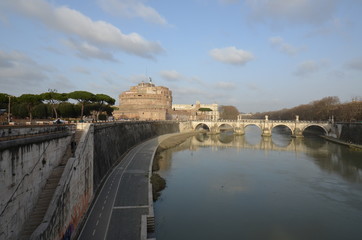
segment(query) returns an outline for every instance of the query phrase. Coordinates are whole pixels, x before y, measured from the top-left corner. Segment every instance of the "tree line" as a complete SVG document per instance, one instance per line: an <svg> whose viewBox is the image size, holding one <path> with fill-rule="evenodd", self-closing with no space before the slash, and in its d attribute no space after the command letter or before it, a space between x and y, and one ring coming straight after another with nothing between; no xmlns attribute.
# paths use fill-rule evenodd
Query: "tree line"
<svg viewBox="0 0 362 240"><path fill-rule="evenodd" d="M300 120L326 121L333 116L335 121L341 122L362 121L362 102L360 98L354 98L351 102L341 103L338 97L334 96L329 96L319 100L313 101L307 104L303 104L292 108L266 112L257 113L253 114L252 118L262 119L265 115L269 115L269 119L278 120L294 120L296 115L299 115Z"/></svg>
<svg viewBox="0 0 362 240"><path fill-rule="evenodd" d="M17 97L4 93L0 93L0 109L5 109L9 114L9 109L12 117L19 118L25 118L29 117L30 122L34 118L42 119L55 118L83 118L83 116L93 114L97 120L105 120L107 116L112 114L113 109L111 106L115 104L115 99L105 94L95 94L85 91L75 91L68 93L59 93L55 90L48 90L50 91L39 94L22 94L21 96ZM75 99L76 103L70 101Z"/></svg>
<svg viewBox="0 0 362 240"><path fill-rule="evenodd" d="M238 115L240 114L238 109L234 106L230 105L222 105L219 107L220 119L227 120L237 120Z"/></svg>

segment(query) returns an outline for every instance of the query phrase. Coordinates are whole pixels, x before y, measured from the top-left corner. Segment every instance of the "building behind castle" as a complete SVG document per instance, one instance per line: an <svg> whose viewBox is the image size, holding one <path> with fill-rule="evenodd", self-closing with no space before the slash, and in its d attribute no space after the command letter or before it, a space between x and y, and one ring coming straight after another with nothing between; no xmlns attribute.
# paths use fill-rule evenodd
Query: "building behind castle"
<svg viewBox="0 0 362 240"><path fill-rule="evenodd" d="M219 113L218 104L202 104L198 101L197 100L196 104L173 104L172 107L172 119L177 120L218 120L220 117Z"/></svg>
<svg viewBox="0 0 362 240"><path fill-rule="evenodd" d="M150 79L149 83L142 82L119 95L119 110L114 111L113 115L116 120L123 119L146 120L215 120L219 119L218 104L200 104L200 102L196 102L196 104L189 105L185 104L172 104L172 91L165 87L161 86L155 86Z"/></svg>

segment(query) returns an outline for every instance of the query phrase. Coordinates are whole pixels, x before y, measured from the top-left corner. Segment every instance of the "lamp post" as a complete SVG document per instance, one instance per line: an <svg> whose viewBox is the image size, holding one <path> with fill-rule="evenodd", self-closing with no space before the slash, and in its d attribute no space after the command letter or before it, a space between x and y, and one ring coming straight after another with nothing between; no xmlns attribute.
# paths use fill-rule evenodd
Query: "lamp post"
<svg viewBox="0 0 362 240"><path fill-rule="evenodd" d="M8 123L12 122L11 121L11 97L13 96L9 95L8 98L9 98L8 105Z"/></svg>

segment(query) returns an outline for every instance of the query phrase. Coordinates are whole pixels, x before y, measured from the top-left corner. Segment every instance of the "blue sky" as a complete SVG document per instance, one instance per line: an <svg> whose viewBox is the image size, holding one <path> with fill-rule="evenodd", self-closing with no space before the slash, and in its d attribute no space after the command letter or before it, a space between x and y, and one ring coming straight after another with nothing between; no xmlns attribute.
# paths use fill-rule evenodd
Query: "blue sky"
<svg viewBox="0 0 362 240"><path fill-rule="evenodd" d="M197 102L236 106L241 112L255 112L288 108L330 96L338 96L342 102L349 101L354 97L362 97L362 16L362 1L358 0L189 0L180 1L138 0L0 0L0 92L18 96L24 93L41 93L53 88L62 93L80 90L107 94L118 100L118 94L150 76L155 84L168 87L173 91L173 102L177 104L191 104Z"/></svg>

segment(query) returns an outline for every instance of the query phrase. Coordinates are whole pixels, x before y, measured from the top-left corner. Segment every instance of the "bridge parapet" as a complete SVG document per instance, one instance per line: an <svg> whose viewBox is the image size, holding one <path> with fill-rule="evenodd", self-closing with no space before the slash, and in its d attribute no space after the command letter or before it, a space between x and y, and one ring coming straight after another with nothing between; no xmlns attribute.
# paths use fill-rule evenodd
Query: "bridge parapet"
<svg viewBox="0 0 362 240"><path fill-rule="evenodd" d="M267 118L264 119L248 119L228 120L206 121L208 120L191 121L191 125L194 130L198 130L201 126L204 129L208 129L211 133L216 134L220 132L225 125L229 125L233 129L236 134L241 135L245 134L245 127L252 125L259 127L262 131L262 136L271 136L273 128L279 126L283 126L288 127L291 131L293 137L302 137L305 129L311 126L317 126L323 129L326 135L333 133L334 129L333 123L329 121L300 121L298 117L296 120L270 120Z"/></svg>

